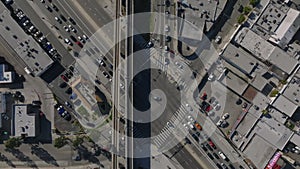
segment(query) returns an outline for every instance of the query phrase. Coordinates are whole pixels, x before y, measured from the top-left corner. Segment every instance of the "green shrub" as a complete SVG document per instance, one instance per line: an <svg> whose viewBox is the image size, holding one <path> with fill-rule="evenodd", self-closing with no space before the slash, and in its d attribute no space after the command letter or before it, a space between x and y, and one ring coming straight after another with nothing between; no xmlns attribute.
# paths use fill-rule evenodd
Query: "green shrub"
<svg viewBox="0 0 300 169"><path fill-rule="evenodd" d="M247 6L243 8L243 12L246 16L247 15L251 12L252 8L249 6Z"/></svg>
<svg viewBox="0 0 300 169"><path fill-rule="evenodd" d="M275 89L270 93L270 97L275 97L279 92L279 91Z"/></svg>
<svg viewBox="0 0 300 169"><path fill-rule="evenodd" d="M238 20L237 20L239 24L243 23L246 19L246 18L242 13L238 18Z"/></svg>
<svg viewBox="0 0 300 169"><path fill-rule="evenodd" d="M54 147L59 148L60 148L66 145L67 143L66 137L62 136L59 137L54 140Z"/></svg>
<svg viewBox="0 0 300 169"><path fill-rule="evenodd" d="M4 143L5 147L9 149L13 149L20 146L22 143L20 138L13 137L11 138L10 138Z"/></svg>
<svg viewBox="0 0 300 169"><path fill-rule="evenodd" d="M250 0L250 4L254 7L259 4L260 0Z"/></svg>

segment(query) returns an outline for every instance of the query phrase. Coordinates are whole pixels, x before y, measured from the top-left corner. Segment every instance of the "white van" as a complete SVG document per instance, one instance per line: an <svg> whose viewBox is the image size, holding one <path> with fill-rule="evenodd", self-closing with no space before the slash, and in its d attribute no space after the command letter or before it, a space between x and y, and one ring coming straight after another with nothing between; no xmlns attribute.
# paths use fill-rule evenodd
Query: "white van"
<svg viewBox="0 0 300 169"><path fill-rule="evenodd" d="M227 160L227 158L223 152L220 151L218 152L220 156L223 160Z"/></svg>
<svg viewBox="0 0 300 169"><path fill-rule="evenodd" d="M32 72L30 68L26 67L25 66L24 71L28 74L32 74Z"/></svg>

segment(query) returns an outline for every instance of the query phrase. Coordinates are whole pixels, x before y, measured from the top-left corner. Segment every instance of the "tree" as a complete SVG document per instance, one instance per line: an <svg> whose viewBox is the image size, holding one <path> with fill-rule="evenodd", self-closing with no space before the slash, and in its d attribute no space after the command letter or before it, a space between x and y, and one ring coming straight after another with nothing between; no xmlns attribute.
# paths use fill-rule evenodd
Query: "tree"
<svg viewBox="0 0 300 169"><path fill-rule="evenodd" d="M9 138L5 143L5 147L11 149L13 149L20 146L22 144L21 139L16 137L11 137L13 138Z"/></svg>
<svg viewBox="0 0 300 169"><path fill-rule="evenodd" d="M66 145L67 143L66 137L62 136L59 137L54 140L54 147L59 148L60 148Z"/></svg>
<svg viewBox="0 0 300 169"><path fill-rule="evenodd" d="M250 0L250 4L254 7L259 4L260 0Z"/></svg>
<svg viewBox="0 0 300 169"><path fill-rule="evenodd" d="M265 109L263 110L262 111L263 115L267 115L269 112Z"/></svg>
<svg viewBox="0 0 300 169"><path fill-rule="evenodd" d="M275 89L270 93L270 97L275 97L279 92L279 91Z"/></svg>
<svg viewBox="0 0 300 169"><path fill-rule="evenodd" d="M247 15L251 12L252 8L250 6L246 6L243 8L243 12L246 16Z"/></svg>
<svg viewBox="0 0 300 169"><path fill-rule="evenodd" d="M73 139L73 143L72 141L74 147L76 148L84 142L82 141L84 141L82 137L78 136L77 135L74 141Z"/></svg>
<svg viewBox="0 0 300 169"><path fill-rule="evenodd" d="M238 18L238 23L240 24L244 22L246 18L242 13Z"/></svg>

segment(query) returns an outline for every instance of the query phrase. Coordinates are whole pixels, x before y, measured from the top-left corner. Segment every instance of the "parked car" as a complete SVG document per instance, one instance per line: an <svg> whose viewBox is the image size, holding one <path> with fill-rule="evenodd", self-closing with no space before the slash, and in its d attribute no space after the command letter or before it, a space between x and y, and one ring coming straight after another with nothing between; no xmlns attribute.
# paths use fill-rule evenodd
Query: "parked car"
<svg viewBox="0 0 300 169"><path fill-rule="evenodd" d="M70 17L68 17L68 20L74 25L76 25L76 22Z"/></svg>
<svg viewBox="0 0 300 169"><path fill-rule="evenodd" d="M65 75L61 75L61 78L66 82L70 81L69 80Z"/></svg>
<svg viewBox="0 0 300 169"><path fill-rule="evenodd" d="M65 22L68 20L62 15L60 15L60 18Z"/></svg>
<svg viewBox="0 0 300 169"><path fill-rule="evenodd" d="M215 43L220 44L222 39L222 37L221 36L217 36L215 40Z"/></svg>
<svg viewBox="0 0 300 169"><path fill-rule="evenodd" d="M201 144L200 146L205 152L209 150L203 145L205 144Z"/></svg>
<svg viewBox="0 0 300 169"><path fill-rule="evenodd" d="M216 159L220 159L220 157L215 153L213 153L213 155Z"/></svg>
<svg viewBox="0 0 300 169"><path fill-rule="evenodd" d="M209 153L207 153L208 157L212 160L215 158Z"/></svg>
<svg viewBox="0 0 300 169"><path fill-rule="evenodd" d="M229 118L229 113L225 113L222 117L223 120L225 120Z"/></svg>
<svg viewBox="0 0 300 169"><path fill-rule="evenodd" d="M47 5L45 5L45 8L50 12L54 11Z"/></svg>
<svg viewBox="0 0 300 169"><path fill-rule="evenodd" d="M199 123L195 123L195 127L199 130L202 130L202 128L200 124Z"/></svg>
<svg viewBox="0 0 300 169"><path fill-rule="evenodd" d="M216 147L214 143L210 140L209 139L208 144L214 149L216 149Z"/></svg>
<svg viewBox="0 0 300 169"><path fill-rule="evenodd" d="M72 42L67 38L65 38L64 41L65 43L72 46Z"/></svg>
<svg viewBox="0 0 300 169"><path fill-rule="evenodd" d="M68 26L72 32L76 33L77 31L72 25L68 25Z"/></svg>

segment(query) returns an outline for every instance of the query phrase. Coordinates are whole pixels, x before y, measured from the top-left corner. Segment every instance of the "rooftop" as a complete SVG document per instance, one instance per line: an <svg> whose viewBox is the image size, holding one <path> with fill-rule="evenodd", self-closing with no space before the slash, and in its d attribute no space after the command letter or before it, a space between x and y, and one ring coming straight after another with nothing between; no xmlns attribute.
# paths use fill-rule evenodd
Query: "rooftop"
<svg viewBox="0 0 300 169"><path fill-rule="evenodd" d="M280 47L284 48L290 41L298 30L300 26L300 12L294 9L290 8L286 16L279 26L277 30L276 28L275 35L271 36L270 41L275 43L279 45Z"/></svg>
<svg viewBox="0 0 300 169"><path fill-rule="evenodd" d="M231 63L231 64L239 69L246 74L248 74L250 75L253 70L254 69L255 69L257 63L261 63L251 55L241 48L237 47L230 43L226 48L223 53L222 55L227 62Z"/></svg>
<svg viewBox="0 0 300 169"><path fill-rule="evenodd" d="M289 117L293 117L292 116L296 110L297 110L298 106L292 102L283 95L279 95L275 101L276 102L273 102L272 106L274 107L283 113L289 116Z"/></svg>
<svg viewBox="0 0 300 169"><path fill-rule="evenodd" d="M257 57L263 60L268 60L282 70L288 74L292 74L291 73L298 64L299 62L294 58L290 56L285 52L281 49L272 45L272 44L262 38L251 30L247 28L243 28L237 35L235 38L235 41L245 48L247 50Z"/></svg>
<svg viewBox="0 0 300 169"><path fill-rule="evenodd" d="M296 76L294 76L291 80L290 82L285 89L283 93L283 94L287 99L288 97L290 101L299 106L300 106L300 91L299 87L300 83L300 78Z"/></svg>
<svg viewBox="0 0 300 169"><path fill-rule="evenodd" d="M0 3L0 9L1 13L0 18L2 21L7 26L0 26L0 33L1 35L9 44L16 52L19 56L26 64L29 67L33 70L33 74L37 76L41 75L41 74L49 68L53 62L53 61L45 52L33 38L33 37L27 35L23 30L12 17L7 9L3 4L4 3ZM30 48L35 50L38 52L29 52ZM18 38L16 40L14 36Z"/></svg>
<svg viewBox="0 0 300 169"><path fill-rule="evenodd" d="M247 50L257 57L260 58L264 59L262 60L267 60L270 54L274 49L275 47L271 44L258 35L248 28L244 28L239 32L235 38L235 41L242 46Z"/></svg>
<svg viewBox="0 0 300 169"><path fill-rule="evenodd" d="M294 134L290 140L290 142L291 142L298 146L299 148L300 146L300 135L296 134Z"/></svg>
<svg viewBox="0 0 300 169"><path fill-rule="evenodd" d="M35 137L37 133L36 132L36 118L35 114L30 115L28 111L28 105L24 105L14 105L13 108L13 118L14 116L13 123L13 135L16 136L20 136L25 135L29 137Z"/></svg>
<svg viewBox="0 0 300 169"><path fill-rule="evenodd" d="M288 74L291 74L292 72L296 67L299 63L296 59L287 54L287 52L286 52L281 49L277 47L272 51L268 59L271 63L275 65L282 70Z"/></svg>
<svg viewBox="0 0 300 169"><path fill-rule="evenodd" d="M228 70L227 71L226 70L222 76L222 78L220 78L221 83L222 83L226 86L234 91L240 95L244 92L247 87L247 82L242 79L234 74L234 73Z"/></svg>
<svg viewBox="0 0 300 169"><path fill-rule="evenodd" d="M3 64L0 64L0 83L12 83L13 81L13 72L9 71L7 71L7 65Z"/></svg>
<svg viewBox="0 0 300 169"><path fill-rule="evenodd" d="M271 32L275 32L275 31L278 27L284 18L285 17L285 13L284 12L280 10L271 3L266 7L266 8L261 16L257 22L257 24L266 30L270 31Z"/></svg>
<svg viewBox="0 0 300 169"><path fill-rule="evenodd" d="M255 134L252 138L250 143L247 146L244 152L245 154L252 162L257 168L263 168L267 165L270 158L272 158L273 154L276 152L276 148L268 143L264 138L260 136Z"/></svg>

